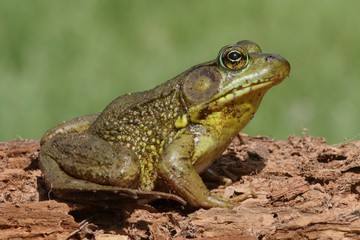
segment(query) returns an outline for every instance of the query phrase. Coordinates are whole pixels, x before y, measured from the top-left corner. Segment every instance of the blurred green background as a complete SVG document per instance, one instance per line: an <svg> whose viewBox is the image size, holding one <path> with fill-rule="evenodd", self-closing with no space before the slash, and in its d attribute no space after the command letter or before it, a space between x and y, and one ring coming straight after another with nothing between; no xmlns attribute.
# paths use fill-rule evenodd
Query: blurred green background
<svg viewBox="0 0 360 240"><path fill-rule="evenodd" d="M265 52L276 52L288 59L292 67L291 75L281 84L269 91L255 117L242 132L256 135L266 135L278 139L284 139L291 135L301 135L305 127L311 135L324 136L331 143L360 139L360 70L359 66L360 48L360 0L296 1L274 0L261 1L257 0L206 0L163 1L67 0L60 1L38 0L27 1L17 0L2 0L0 4L0 141L14 140L19 137L39 139L45 131L60 122L77 116L100 111L113 99L125 93L149 89L175 76L193 65L215 58L221 46L249 38L258 43Z"/></svg>

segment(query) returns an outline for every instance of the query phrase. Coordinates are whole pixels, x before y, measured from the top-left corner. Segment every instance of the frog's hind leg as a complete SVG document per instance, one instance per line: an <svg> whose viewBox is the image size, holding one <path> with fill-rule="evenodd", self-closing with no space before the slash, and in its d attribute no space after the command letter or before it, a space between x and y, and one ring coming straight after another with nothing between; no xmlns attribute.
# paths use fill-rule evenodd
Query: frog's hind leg
<svg viewBox="0 0 360 240"><path fill-rule="evenodd" d="M96 114L92 114L79 117L77 117L68 121L66 121L47 131L42 138L40 142L41 146L47 142L51 139L60 135L72 133L80 133L86 131L89 127L97 118L99 114L97 112Z"/></svg>
<svg viewBox="0 0 360 240"><path fill-rule="evenodd" d="M44 174L47 185L52 184L53 188L55 182L59 182L59 185L54 187L60 187L62 181L56 178L60 177L66 179L66 175L79 180L86 180L84 184L82 181L78 182L80 188L87 187L92 183L106 185L128 188L136 188L139 182L140 170L140 163L136 155L130 150L119 145L111 145L99 137L83 133L71 133L58 136L45 143L42 147L40 153L40 166ZM85 187L81 185L88 183ZM73 183L73 180L66 184Z"/></svg>
<svg viewBox="0 0 360 240"><path fill-rule="evenodd" d="M53 193L57 198L78 202L91 203L91 202L121 199L125 197L130 198L137 198L136 194L129 190L132 190L130 189L113 186L97 184L86 180L76 178L71 176L64 172L56 161L50 157L40 152L40 167L44 175L45 182L49 193Z"/></svg>
<svg viewBox="0 0 360 240"><path fill-rule="evenodd" d="M97 206L106 207L117 208L118 206L123 207L124 204L129 202L129 198L137 200L140 199L145 199L148 201L159 199L170 199L178 202L182 204L186 204L184 200L178 196L168 193L148 191L150 192L116 186L104 185L73 177L66 173L54 159L43 151L40 152L39 164L44 176L45 182L49 193L53 193L58 198Z"/></svg>

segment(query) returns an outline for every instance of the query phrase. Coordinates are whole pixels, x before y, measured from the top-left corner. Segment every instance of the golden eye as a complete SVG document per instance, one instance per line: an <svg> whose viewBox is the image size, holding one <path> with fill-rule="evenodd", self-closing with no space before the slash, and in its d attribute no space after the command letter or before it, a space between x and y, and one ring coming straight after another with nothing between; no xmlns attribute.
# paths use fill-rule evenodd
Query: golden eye
<svg viewBox="0 0 360 240"><path fill-rule="evenodd" d="M235 71L239 70L243 68L247 65L248 59L248 54L246 50L238 46L228 46L223 48L220 52L219 57L219 61L222 67L226 69Z"/></svg>

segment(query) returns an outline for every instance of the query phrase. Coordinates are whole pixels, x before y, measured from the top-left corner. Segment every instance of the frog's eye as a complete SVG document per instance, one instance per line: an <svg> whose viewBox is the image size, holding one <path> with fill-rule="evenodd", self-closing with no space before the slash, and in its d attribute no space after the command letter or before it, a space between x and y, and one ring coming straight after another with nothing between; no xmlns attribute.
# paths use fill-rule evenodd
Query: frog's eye
<svg viewBox="0 0 360 240"><path fill-rule="evenodd" d="M235 71L240 70L246 66L248 62L248 54L246 50L238 46L227 46L220 51L219 56L219 61L222 67L226 69Z"/></svg>

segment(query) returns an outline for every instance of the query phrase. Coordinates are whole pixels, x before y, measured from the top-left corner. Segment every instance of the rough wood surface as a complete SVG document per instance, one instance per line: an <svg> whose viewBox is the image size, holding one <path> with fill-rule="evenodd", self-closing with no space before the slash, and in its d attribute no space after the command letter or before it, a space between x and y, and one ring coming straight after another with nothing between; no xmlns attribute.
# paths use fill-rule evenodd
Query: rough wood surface
<svg viewBox="0 0 360 240"><path fill-rule="evenodd" d="M258 198L252 198L240 203L233 209L214 208L209 210L195 210L170 201L159 201L142 208L129 209L105 210L69 203L62 203L53 199L45 188L37 162L39 146L38 141L20 141L0 143L0 239L64 239L68 238L125 239L213 239L221 240L230 239L360 239L360 142L353 142L336 145L326 145L324 139L307 136L299 137L291 137L283 141L276 141L263 137L251 137L243 135L234 140L222 157L212 166L213 170L232 179L234 183L226 187L214 183L208 182L213 192L227 198L251 190L257 193Z"/></svg>

